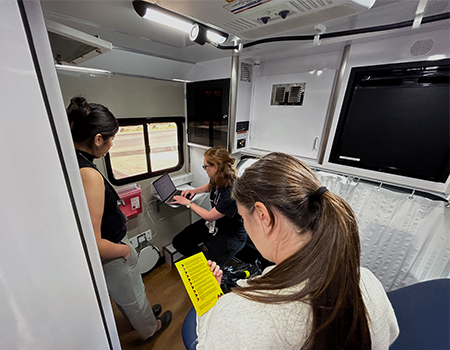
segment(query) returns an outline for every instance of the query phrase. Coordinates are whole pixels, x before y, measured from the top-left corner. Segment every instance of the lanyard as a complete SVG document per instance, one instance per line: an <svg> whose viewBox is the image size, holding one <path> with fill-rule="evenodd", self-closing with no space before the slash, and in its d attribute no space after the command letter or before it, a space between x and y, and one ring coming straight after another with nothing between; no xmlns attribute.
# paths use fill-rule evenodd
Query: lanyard
<svg viewBox="0 0 450 350"><path fill-rule="evenodd" d="M211 200L212 204L213 202L213 207L217 206L218 203L220 199L221 193L221 191L220 193L217 187L216 187L214 195L215 195L214 200Z"/></svg>

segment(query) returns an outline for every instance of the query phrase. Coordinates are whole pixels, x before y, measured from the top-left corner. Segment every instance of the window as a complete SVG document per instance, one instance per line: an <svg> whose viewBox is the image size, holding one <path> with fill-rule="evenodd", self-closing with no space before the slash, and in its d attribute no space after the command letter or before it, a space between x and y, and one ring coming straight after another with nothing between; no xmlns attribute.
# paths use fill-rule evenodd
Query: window
<svg viewBox="0 0 450 350"><path fill-rule="evenodd" d="M181 169L184 163L183 150L183 127L184 117L166 117L158 118L118 119L120 127L118 132L115 137L114 144L110 151L105 158L108 176L109 180L115 185L122 185L162 174L165 172L175 171Z"/></svg>

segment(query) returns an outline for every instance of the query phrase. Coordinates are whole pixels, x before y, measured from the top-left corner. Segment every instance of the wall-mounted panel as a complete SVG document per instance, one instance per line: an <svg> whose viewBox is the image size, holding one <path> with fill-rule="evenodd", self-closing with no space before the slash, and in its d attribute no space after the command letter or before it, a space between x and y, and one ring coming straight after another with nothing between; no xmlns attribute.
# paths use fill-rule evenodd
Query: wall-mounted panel
<svg viewBox="0 0 450 350"><path fill-rule="evenodd" d="M184 83L172 81L112 74L100 74L85 72L64 71L58 70L58 76L65 105L67 106L71 98L77 95L81 95L91 102L103 104L109 108L117 118L125 117L129 118L134 117L152 117L175 116L185 115Z"/></svg>
<svg viewBox="0 0 450 350"><path fill-rule="evenodd" d="M250 127L251 138L249 144L251 149L270 151L277 151L289 153L294 155L312 159L317 159L319 147L321 140L336 71L335 69L318 69L312 71L301 73L270 76L260 76L255 79ZM287 96L286 103L278 105L271 105L273 85L299 84L305 87L301 104L289 103L289 96Z"/></svg>
<svg viewBox="0 0 450 350"><path fill-rule="evenodd" d="M0 256L0 349L49 349L121 349L106 288L93 232L72 144L68 142L69 131L60 96L56 90L57 82L39 1L0 1L0 51L10 53L1 57L0 72L0 106L2 113L0 120L0 162L2 166L0 188L0 194L3 199L0 206L1 237Z"/></svg>

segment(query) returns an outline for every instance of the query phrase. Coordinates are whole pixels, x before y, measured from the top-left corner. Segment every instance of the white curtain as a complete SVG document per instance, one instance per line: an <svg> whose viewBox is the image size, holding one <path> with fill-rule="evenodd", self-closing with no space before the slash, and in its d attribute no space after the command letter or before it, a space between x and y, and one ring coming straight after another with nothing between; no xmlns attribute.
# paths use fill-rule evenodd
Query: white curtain
<svg viewBox="0 0 450 350"><path fill-rule="evenodd" d="M347 201L355 212L359 226L361 242L361 265L371 270L381 281L386 291L394 290L404 286L431 279L450 277L450 209L447 203L443 201L429 199L409 193L403 193L368 183L356 181L349 177L319 171L315 173L324 186Z"/></svg>

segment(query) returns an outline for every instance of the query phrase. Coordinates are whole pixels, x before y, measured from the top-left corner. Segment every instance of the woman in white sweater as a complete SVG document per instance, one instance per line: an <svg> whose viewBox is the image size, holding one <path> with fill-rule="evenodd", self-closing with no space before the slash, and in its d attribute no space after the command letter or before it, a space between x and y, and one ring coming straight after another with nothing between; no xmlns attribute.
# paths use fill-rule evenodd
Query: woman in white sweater
<svg viewBox="0 0 450 350"><path fill-rule="evenodd" d="M277 264L266 269L262 275L247 281L240 281L239 286L221 298L214 307L198 320L198 349L296 349L309 350L352 349L356 350L387 349L399 334L396 318L382 285L370 271L360 267L360 246L358 229L354 213L346 202L323 187L310 169L297 159L283 153L271 153L249 167L235 183L233 193L248 234L263 257ZM212 262L211 269L220 282L221 270Z"/></svg>

